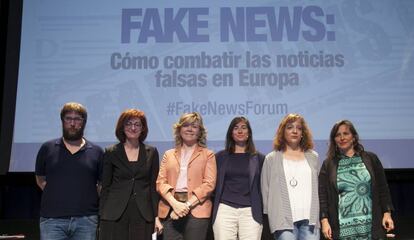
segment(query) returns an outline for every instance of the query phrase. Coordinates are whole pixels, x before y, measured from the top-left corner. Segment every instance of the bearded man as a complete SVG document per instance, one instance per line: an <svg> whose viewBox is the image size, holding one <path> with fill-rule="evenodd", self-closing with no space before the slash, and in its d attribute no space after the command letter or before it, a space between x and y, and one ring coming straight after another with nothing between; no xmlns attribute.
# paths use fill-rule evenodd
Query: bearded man
<svg viewBox="0 0 414 240"><path fill-rule="evenodd" d="M78 103L72 102L64 104L60 114L62 125L62 137L57 139L51 140L44 143L39 150L36 161L36 180L37 184L43 191L40 210L40 234L42 240L70 239L75 240L92 240L96 239L96 229L98 221L98 195L102 172L102 164L103 150L83 137L87 119L87 112L84 106Z"/></svg>

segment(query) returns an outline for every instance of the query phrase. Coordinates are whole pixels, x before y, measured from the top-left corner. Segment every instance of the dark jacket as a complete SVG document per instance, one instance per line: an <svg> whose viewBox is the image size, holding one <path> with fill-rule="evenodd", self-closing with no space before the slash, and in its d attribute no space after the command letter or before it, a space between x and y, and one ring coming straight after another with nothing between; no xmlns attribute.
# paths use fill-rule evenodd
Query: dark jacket
<svg viewBox="0 0 414 240"><path fill-rule="evenodd" d="M362 160L371 177L372 205L372 239L386 239L386 232L382 225L382 220L384 212L392 211L393 207L389 190L383 167L379 159L374 153L368 152L362 152L361 155ZM331 227L334 240L339 237L338 201L337 172L338 163L340 159L336 158L332 160L325 160L320 171L319 178L319 188L320 210L320 219L327 218Z"/></svg>
<svg viewBox="0 0 414 240"><path fill-rule="evenodd" d="M260 182L261 170L263 165L264 159L264 155L258 153L250 156L249 161L249 182L251 206L252 210L253 219L258 223L262 224L263 220L263 214L262 197L260 189ZM227 169L227 165L229 157L229 153L224 150L216 153L217 172L217 178L213 210L212 219L212 223L214 223L216 217L221 196L223 191L225 174Z"/></svg>
<svg viewBox="0 0 414 240"><path fill-rule="evenodd" d="M100 217L104 220L115 220L119 219L126 208L131 196L134 196L139 210L144 219L152 223L157 215L159 195L156 191L156 181L159 169L159 156L156 148L144 144L140 144L138 164L145 164L140 166L141 170L134 174L130 166L128 160L123 144L120 143L107 148L104 155L104 161L102 183L102 189L100 203Z"/></svg>

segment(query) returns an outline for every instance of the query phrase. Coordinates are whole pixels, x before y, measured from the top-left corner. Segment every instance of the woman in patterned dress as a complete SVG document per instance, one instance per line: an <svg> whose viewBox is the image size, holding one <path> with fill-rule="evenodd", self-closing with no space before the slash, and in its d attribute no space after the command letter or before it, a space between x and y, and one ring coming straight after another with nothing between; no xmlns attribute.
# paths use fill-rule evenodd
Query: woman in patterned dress
<svg viewBox="0 0 414 240"><path fill-rule="evenodd" d="M365 151L363 147L359 142L359 136L351 122L347 120L343 120L336 123L331 130L329 147L327 157L322 166L319 176L319 192L322 234L327 239L386 239L386 232L393 230L394 224L391 215L393 207L384 171L381 163L377 156L373 153Z"/></svg>

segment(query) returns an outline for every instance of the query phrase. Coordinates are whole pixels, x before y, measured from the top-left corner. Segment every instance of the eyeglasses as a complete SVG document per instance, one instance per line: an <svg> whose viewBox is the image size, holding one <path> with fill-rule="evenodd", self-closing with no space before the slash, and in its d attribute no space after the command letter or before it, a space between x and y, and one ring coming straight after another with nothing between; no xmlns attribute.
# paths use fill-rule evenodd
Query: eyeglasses
<svg viewBox="0 0 414 240"><path fill-rule="evenodd" d="M64 117L63 119L65 123L71 123L72 121L77 124L81 123L81 121L82 123L84 119L80 117L73 117L75 118L69 117Z"/></svg>
<svg viewBox="0 0 414 240"><path fill-rule="evenodd" d="M194 123L185 122L187 123L183 123L182 126L182 127L186 128L187 127L191 127L195 129L201 128L200 127L200 125L196 123L192 122Z"/></svg>
<svg viewBox="0 0 414 240"><path fill-rule="evenodd" d="M142 124L138 122L127 122L123 125L127 128L132 128L134 126L136 128L142 128Z"/></svg>

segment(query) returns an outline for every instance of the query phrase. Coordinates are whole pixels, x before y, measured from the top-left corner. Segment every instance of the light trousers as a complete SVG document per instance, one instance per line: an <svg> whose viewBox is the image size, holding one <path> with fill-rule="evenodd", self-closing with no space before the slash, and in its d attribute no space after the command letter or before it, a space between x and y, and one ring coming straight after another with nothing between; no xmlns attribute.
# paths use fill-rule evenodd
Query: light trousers
<svg viewBox="0 0 414 240"><path fill-rule="evenodd" d="M257 222L253 219L251 207L237 208L232 207L222 203L220 203L217 213L215 221L213 225L214 239L217 240L260 240L262 232L263 226Z"/></svg>

